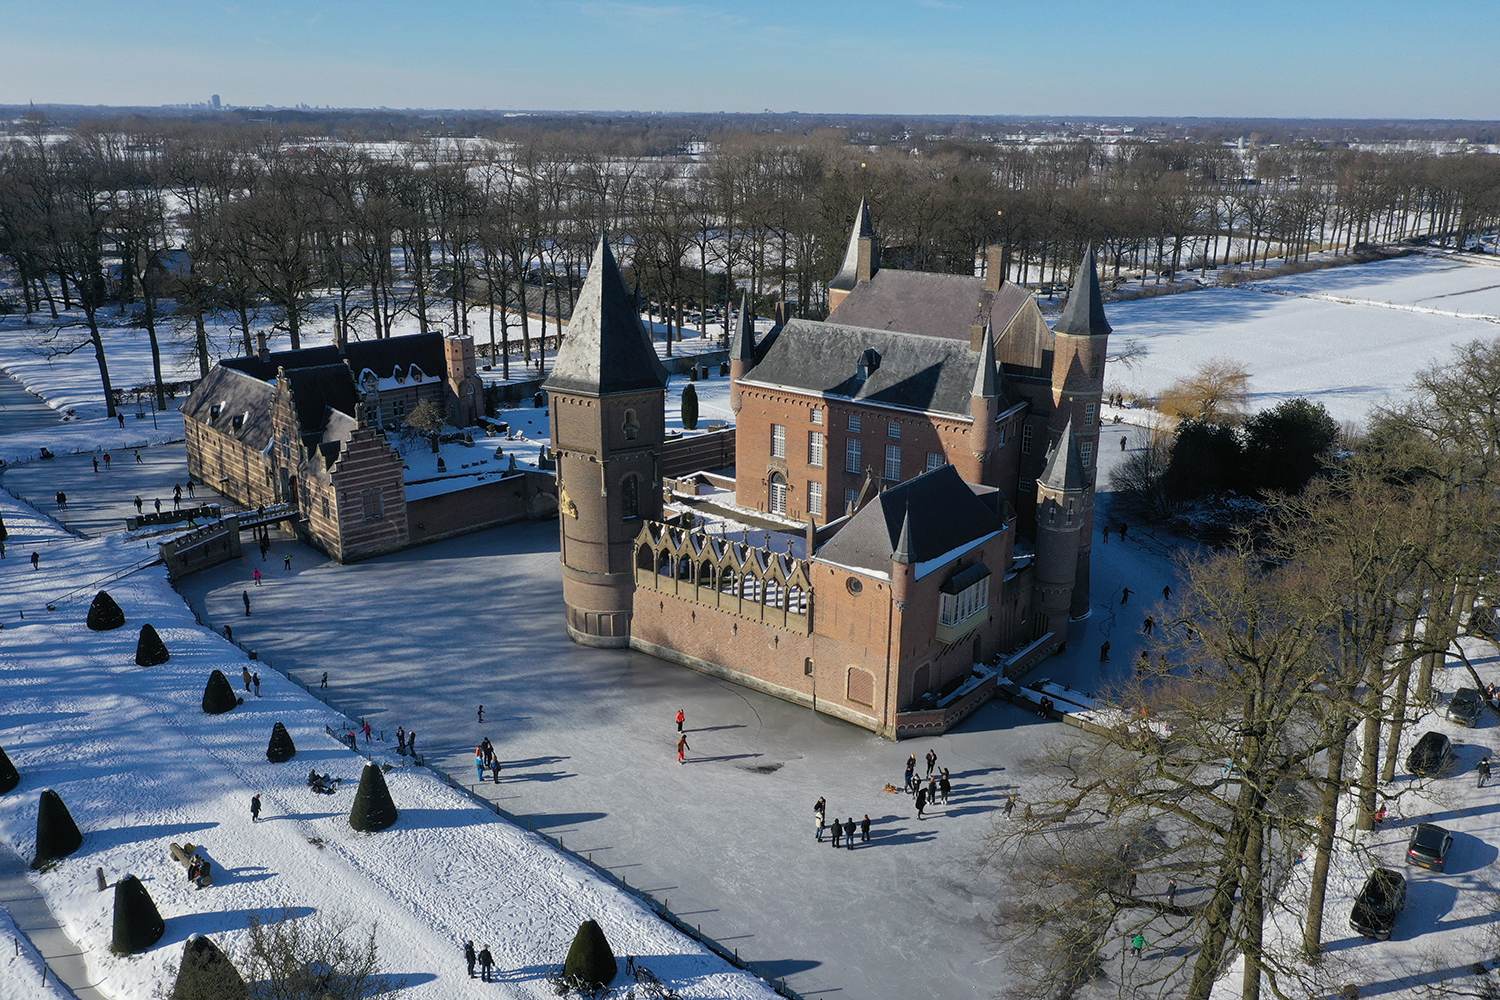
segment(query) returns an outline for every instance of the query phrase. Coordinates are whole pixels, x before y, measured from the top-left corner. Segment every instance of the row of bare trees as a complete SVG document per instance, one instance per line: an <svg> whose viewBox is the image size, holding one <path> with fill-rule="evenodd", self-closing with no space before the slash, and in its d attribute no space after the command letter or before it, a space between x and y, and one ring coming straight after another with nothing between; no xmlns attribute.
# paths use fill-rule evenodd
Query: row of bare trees
<svg viewBox="0 0 1500 1000"><path fill-rule="evenodd" d="M254 351L253 327L263 314L299 348L306 324L316 322L336 340L388 336L401 317L471 333L471 310L484 309L491 360L509 372L512 316L520 316L522 361L532 361L533 320L551 318L558 336L598 234L609 231L647 307L667 325L669 345L689 319L702 322L747 289L761 312L777 297L809 317L826 311L825 284L838 267L859 198L869 199L889 265L972 274L987 244L1007 245L1020 277L1060 282L1088 244L1098 246L1114 278L1234 264L1425 235L1463 245L1500 219L1500 158L1488 155L1444 156L1315 147L1243 150L1216 143L1074 141L1025 145L950 141L913 148L852 146L843 132L778 135L726 132L702 158L664 156L632 134L519 129L479 139L363 144L283 134L272 127L171 123L109 123L57 131L35 114L0 154L0 256L13 265L25 311L81 309L108 388L107 366L95 314L113 298L122 310L141 301L138 324L154 331L158 295L177 299L174 319L203 372L212 361L205 317L218 314L238 326L242 351ZM59 349L75 349L85 341L62 338Z"/></svg>
<svg viewBox="0 0 1500 1000"><path fill-rule="evenodd" d="M1051 998L1072 996L1103 974L1134 994L1206 998L1234 955L1244 959L1239 995L1256 1000L1267 986L1277 997L1321 995L1350 981L1351 971L1323 953L1330 925L1344 922L1326 908L1331 869L1362 879L1372 863L1360 845L1381 812L1429 783L1395 781L1400 755L1443 686L1485 687L1461 644L1477 634L1493 638L1497 583L1492 574L1500 516L1500 340L1473 342L1417 377L1411 402L1376 413L1357 453L1304 493L1276 504L1258 539L1184 564L1185 585L1154 612L1160 624L1132 679L1116 694L1129 719L1090 738L1059 740L1046 753L1048 780L1020 824L997 832L991 858L1011 872L1015 895L1000 909L1000 926L1023 939L1012 995ZM1160 962L1126 964L1121 939L1147 935ZM1489 959L1493 940L1442 958L1444 967ZM1448 983L1454 995L1493 996L1494 974L1485 983Z"/></svg>

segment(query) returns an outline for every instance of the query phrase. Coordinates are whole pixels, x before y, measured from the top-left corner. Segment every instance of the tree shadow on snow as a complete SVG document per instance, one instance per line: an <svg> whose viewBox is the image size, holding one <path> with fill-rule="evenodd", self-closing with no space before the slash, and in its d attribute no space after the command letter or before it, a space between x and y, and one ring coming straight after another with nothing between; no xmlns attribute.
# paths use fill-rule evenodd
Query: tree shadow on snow
<svg viewBox="0 0 1500 1000"><path fill-rule="evenodd" d="M90 831L90 837L100 846L118 846L142 841L158 839L163 840L162 849L164 855L168 850L166 841L170 839L186 838L186 835L217 828L219 823L182 823L180 824L158 824L127 827L120 827L97 831Z"/></svg>
<svg viewBox="0 0 1500 1000"><path fill-rule="evenodd" d="M265 919L270 915L268 911L257 909L233 909L188 913L166 920L166 931L158 945L179 944L194 935L220 935L244 930L252 915ZM290 907L290 914L294 919L312 915L316 910L310 906ZM210 893L215 891L213 886L197 892ZM282 911L278 910L274 916L279 919Z"/></svg>

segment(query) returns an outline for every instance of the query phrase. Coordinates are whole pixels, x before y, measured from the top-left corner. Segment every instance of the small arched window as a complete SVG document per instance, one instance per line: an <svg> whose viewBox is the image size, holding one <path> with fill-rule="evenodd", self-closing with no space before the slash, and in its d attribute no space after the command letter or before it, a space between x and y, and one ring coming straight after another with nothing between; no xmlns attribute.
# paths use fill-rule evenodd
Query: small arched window
<svg viewBox="0 0 1500 1000"><path fill-rule="evenodd" d="M624 421L622 429L626 440L636 440L639 430L639 426L635 409L627 409L625 412Z"/></svg>

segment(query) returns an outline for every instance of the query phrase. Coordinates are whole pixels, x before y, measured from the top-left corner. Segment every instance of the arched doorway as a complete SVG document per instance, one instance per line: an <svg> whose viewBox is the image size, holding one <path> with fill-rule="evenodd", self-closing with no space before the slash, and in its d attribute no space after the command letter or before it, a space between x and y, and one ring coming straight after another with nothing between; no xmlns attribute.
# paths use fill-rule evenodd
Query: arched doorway
<svg viewBox="0 0 1500 1000"><path fill-rule="evenodd" d="M783 516L787 514L787 499L788 487L785 477L779 472L773 472L770 477L769 484L769 505L771 513Z"/></svg>

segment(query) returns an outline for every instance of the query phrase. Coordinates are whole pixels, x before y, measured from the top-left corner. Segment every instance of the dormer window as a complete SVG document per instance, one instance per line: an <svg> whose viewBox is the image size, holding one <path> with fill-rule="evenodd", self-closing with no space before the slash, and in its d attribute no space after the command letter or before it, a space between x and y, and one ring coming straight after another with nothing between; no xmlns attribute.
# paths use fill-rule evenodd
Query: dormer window
<svg viewBox="0 0 1500 1000"><path fill-rule="evenodd" d="M243 426L248 413L237 415L233 418L232 425L233 431L238 432Z"/></svg>
<svg viewBox="0 0 1500 1000"><path fill-rule="evenodd" d="M865 382L870 375L879 368L881 357L879 353L872 349L866 349L862 354L859 362L856 376L859 382Z"/></svg>
<svg viewBox="0 0 1500 1000"><path fill-rule="evenodd" d="M399 366L393 370L393 377L398 384L406 384L407 376Z"/></svg>
<svg viewBox="0 0 1500 1000"><path fill-rule="evenodd" d="M222 413L224 404L222 403L216 403L211 406L209 413L210 422L218 419Z"/></svg>
<svg viewBox="0 0 1500 1000"><path fill-rule="evenodd" d="M426 375L417 364L411 364L409 372L410 377L413 382L421 382Z"/></svg>

